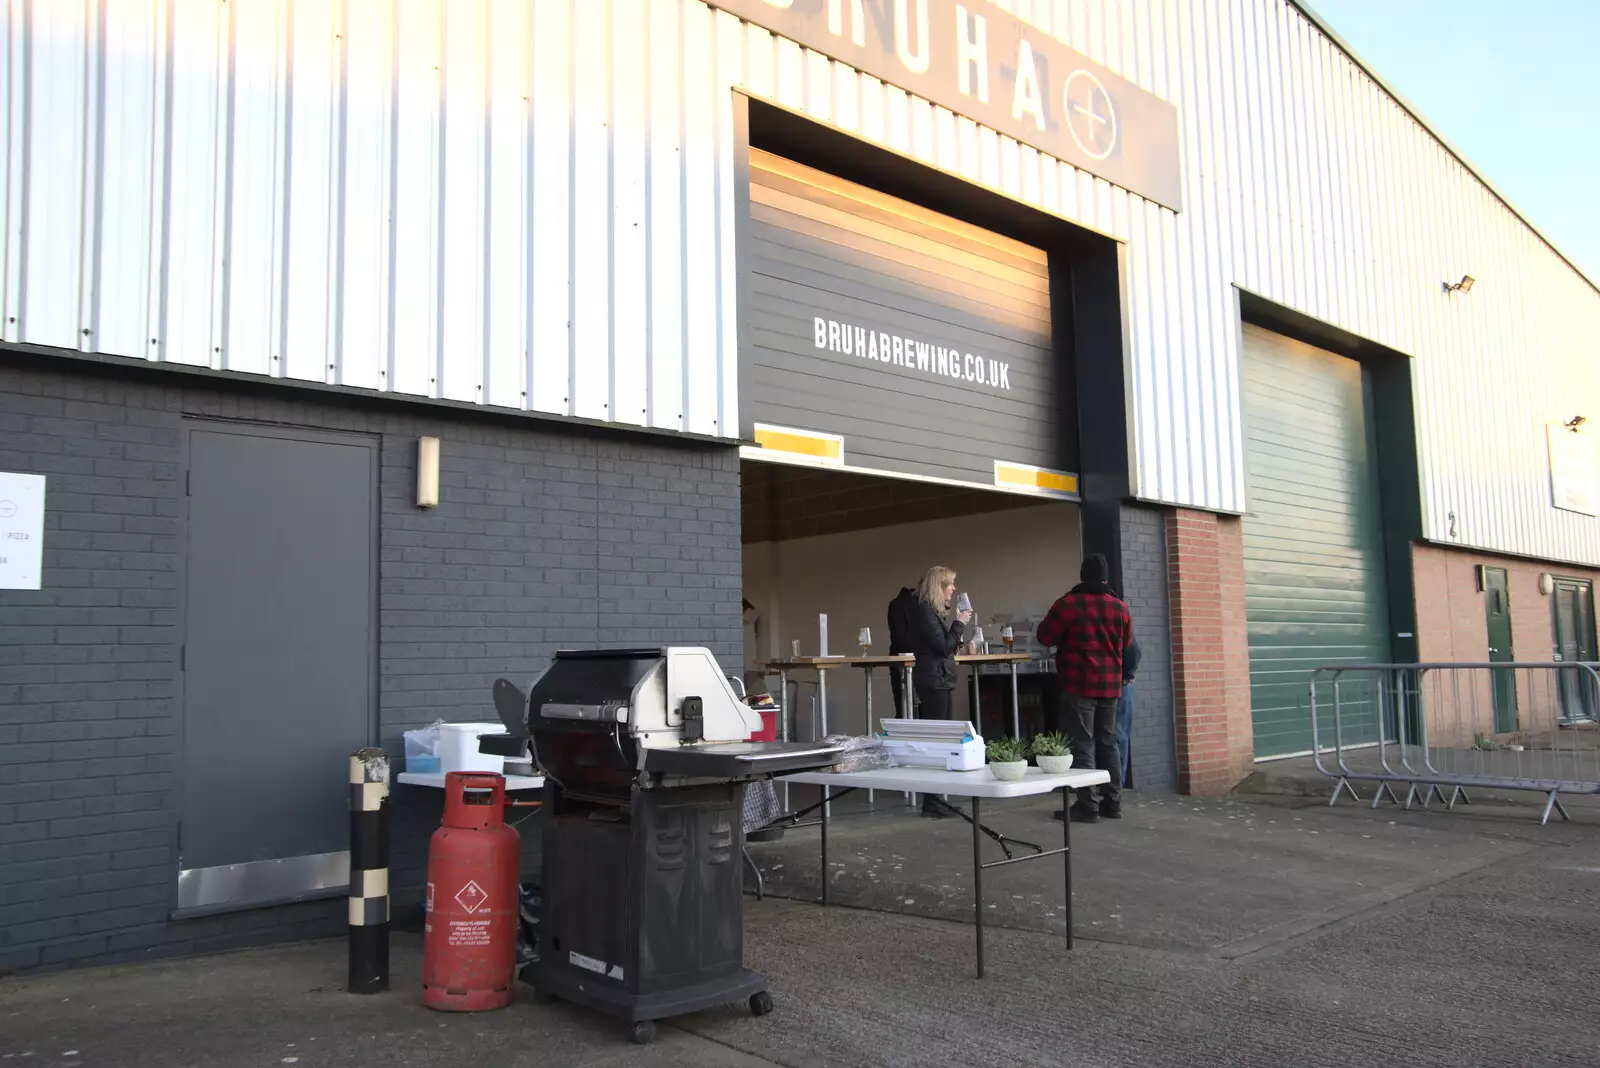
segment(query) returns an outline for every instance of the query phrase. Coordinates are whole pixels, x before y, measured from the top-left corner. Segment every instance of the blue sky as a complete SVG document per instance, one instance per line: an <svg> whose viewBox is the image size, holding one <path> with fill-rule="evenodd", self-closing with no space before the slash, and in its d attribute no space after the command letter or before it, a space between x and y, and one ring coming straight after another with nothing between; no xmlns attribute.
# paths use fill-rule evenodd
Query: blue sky
<svg viewBox="0 0 1600 1068"><path fill-rule="evenodd" d="M1600 285L1600 0L1308 0L1309 6L1340 34L1360 57L1410 103L1571 260Z"/></svg>

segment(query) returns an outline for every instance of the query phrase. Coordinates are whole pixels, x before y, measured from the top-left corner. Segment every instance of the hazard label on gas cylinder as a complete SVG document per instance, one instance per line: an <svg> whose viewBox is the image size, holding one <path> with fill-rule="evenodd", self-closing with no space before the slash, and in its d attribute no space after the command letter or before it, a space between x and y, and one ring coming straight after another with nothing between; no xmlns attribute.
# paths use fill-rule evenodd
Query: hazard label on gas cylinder
<svg viewBox="0 0 1600 1068"><path fill-rule="evenodd" d="M480 920L449 920L447 941L450 946L463 947L476 947L491 945L490 919Z"/></svg>
<svg viewBox="0 0 1600 1068"><path fill-rule="evenodd" d="M430 882L426 884L425 905L425 912L431 912L434 905L434 884Z"/></svg>
<svg viewBox="0 0 1600 1068"><path fill-rule="evenodd" d="M473 880L466 883L454 897L469 914L474 913L485 905L487 901L487 895L476 882Z"/></svg>

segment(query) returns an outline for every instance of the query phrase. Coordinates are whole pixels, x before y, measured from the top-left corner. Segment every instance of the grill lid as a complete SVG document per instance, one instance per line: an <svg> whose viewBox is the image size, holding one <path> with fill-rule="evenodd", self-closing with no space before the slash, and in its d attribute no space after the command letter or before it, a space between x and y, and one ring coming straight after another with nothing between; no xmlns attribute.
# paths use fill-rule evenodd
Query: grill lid
<svg viewBox="0 0 1600 1068"><path fill-rule="evenodd" d="M532 736L534 755L544 769L571 787L581 783L585 789L624 787L626 776L641 772L681 778L710 779L747 779L832 764L840 747L823 743L767 743L747 741L761 719L740 700L709 650L698 647L671 647L656 649L560 651L525 699L525 733ZM497 682L497 703L512 707L516 688Z"/></svg>
<svg viewBox="0 0 1600 1068"><path fill-rule="evenodd" d="M553 665L538 679L529 696L531 709L538 709L546 705L627 705L637 686L662 662L661 649L634 649L630 650L579 650L557 651Z"/></svg>
<svg viewBox="0 0 1600 1068"><path fill-rule="evenodd" d="M725 674L708 648L671 646L655 649L561 651L528 695L527 728L532 734L599 730L607 733L619 726L642 745L652 747L701 742L742 741L761 726L760 718L735 694Z"/></svg>

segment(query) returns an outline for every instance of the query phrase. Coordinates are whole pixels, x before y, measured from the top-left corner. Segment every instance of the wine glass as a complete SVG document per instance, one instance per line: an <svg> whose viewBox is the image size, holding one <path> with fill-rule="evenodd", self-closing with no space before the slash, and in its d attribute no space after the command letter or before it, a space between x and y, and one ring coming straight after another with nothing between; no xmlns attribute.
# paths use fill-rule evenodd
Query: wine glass
<svg viewBox="0 0 1600 1068"><path fill-rule="evenodd" d="M1002 626L1001 633L1001 639L1008 653L1012 651L1015 639L1013 628L1010 624Z"/></svg>
<svg viewBox="0 0 1600 1068"><path fill-rule="evenodd" d="M863 627L859 629L858 638L858 643L861 648L863 657L867 657L872 643L872 639L871 632L869 627Z"/></svg>

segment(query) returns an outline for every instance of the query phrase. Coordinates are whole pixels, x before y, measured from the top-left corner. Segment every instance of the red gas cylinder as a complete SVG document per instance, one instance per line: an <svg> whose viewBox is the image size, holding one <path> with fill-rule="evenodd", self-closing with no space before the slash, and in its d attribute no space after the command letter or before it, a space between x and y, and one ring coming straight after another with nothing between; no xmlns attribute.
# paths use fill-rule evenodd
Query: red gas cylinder
<svg viewBox="0 0 1600 1068"><path fill-rule="evenodd" d="M769 742L777 740L776 727L776 710L769 708L755 708L762 720L762 727L752 733L748 738L752 741L765 741Z"/></svg>
<svg viewBox="0 0 1600 1068"><path fill-rule="evenodd" d="M519 894L519 835L503 821L505 779L494 773L451 772L446 777L446 800L442 826L431 836L425 904L423 1004L437 1010L475 1012L504 1008L513 1000Z"/></svg>

